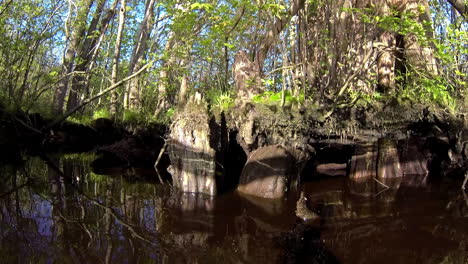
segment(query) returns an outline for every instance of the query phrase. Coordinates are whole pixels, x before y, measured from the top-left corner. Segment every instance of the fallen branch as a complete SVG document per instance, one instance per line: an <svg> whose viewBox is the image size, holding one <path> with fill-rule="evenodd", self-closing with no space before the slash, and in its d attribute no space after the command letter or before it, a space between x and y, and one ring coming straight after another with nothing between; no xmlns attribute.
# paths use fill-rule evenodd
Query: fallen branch
<svg viewBox="0 0 468 264"><path fill-rule="evenodd" d="M467 184L468 180L468 169L465 173L465 178L461 188L463 190L465 190L465 185Z"/></svg>
<svg viewBox="0 0 468 264"><path fill-rule="evenodd" d="M388 189L391 188L380 181L375 178L373 178L374 180L386 188Z"/></svg>
<svg viewBox="0 0 468 264"><path fill-rule="evenodd" d="M136 72L134 74L130 75L118 82L114 84L103 90L94 96L90 98L84 100L80 105L76 106L66 113L60 118L49 124L43 131L49 130L51 128L67 119L70 116L88 104L104 95L109 92L117 88L126 82L138 76L144 72L147 68L151 67L154 62L154 60L149 62L142 67Z"/></svg>
<svg viewBox="0 0 468 264"><path fill-rule="evenodd" d="M382 193L390 189L391 188L375 178L372 179L375 180L375 181L383 186L384 186L385 189L381 190L381 191L374 195L374 197L376 197Z"/></svg>
<svg viewBox="0 0 468 264"><path fill-rule="evenodd" d="M158 156L154 165L154 168L156 172L161 183L164 184L164 182L161 176L157 167L158 163L159 165L160 159L161 159L163 154L165 151L167 145L167 141L165 141L163 146L162 147Z"/></svg>

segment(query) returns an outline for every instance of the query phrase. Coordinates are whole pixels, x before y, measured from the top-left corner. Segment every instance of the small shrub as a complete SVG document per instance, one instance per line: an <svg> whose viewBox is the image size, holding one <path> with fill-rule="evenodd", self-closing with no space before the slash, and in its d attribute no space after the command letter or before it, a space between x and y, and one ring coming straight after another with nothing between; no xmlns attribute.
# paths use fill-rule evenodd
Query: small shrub
<svg viewBox="0 0 468 264"><path fill-rule="evenodd" d="M221 90L217 89L212 89L207 91L206 96L207 94L207 99L211 106L211 108L217 108L223 111L225 111L234 106L234 101L235 95L234 93L230 91L226 92L222 92Z"/></svg>
<svg viewBox="0 0 468 264"><path fill-rule="evenodd" d="M234 106L234 99L231 93L229 92L225 92L227 93L220 93L218 97L215 97L213 102L213 106L217 107L220 109L225 111Z"/></svg>
<svg viewBox="0 0 468 264"><path fill-rule="evenodd" d="M154 115L143 111L127 110L124 111L123 122L132 125L138 125L136 126L142 125L146 125L148 124L156 121Z"/></svg>
<svg viewBox="0 0 468 264"><path fill-rule="evenodd" d="M110 118L111 116L108 110L103 108L98 110L97 110L93 112L93 117L92 117L93 119L106 118Z"/></svg>

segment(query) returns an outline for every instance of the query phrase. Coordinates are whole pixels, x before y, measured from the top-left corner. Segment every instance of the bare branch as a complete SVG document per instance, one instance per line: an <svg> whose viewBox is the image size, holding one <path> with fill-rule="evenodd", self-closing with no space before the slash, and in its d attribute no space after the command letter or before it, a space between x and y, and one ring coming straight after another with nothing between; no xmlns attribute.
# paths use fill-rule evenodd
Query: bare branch
<svg viewBox="0 0 468 264"><path fill-rule="evenodd" d="M466 1L458 0L447 0L452 6L454 8L458 11L460 15L462 15L466 20L468 17L468 4L466 4Z"/></svg>

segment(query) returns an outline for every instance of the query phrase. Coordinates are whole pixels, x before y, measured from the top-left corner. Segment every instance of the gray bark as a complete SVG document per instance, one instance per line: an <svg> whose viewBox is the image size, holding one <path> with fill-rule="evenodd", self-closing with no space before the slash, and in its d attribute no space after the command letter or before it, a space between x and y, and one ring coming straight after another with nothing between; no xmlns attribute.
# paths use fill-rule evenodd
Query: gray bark
<svg viewBox="0 0 468 264"><path fill-rule="evenodd" d="M148 42L152 25L153 25L154 8L155 0L147 0L146 5L145 14L138 33L133 50L129 68L129 74L131 74L142 65L143 61L143 56L148 47ZM140 107L141 103L140 92L141 94L140 88L138 84L139 80L138 78L134 78L129 82L127 88L128 98L128 102L127 108L132 109L136 109Z"/></svg>
<svg viewBox="0 0 468 264"><path fill-rule="evenodd" d="M63 60L61 76L61 81L59 82L55 92L52 112L56 114L62 114L66 95L68 91L70 78L74 68L74 60L78 50L81 42L82 42L86 27L86 19L90 10L93 0L87 0L87 2L80 6L76 19L74 23L77 27L73 27L72 35L70 37L70 42ZM65 26L68 29L68 20Z"/></svg>
<svg viewBox="0 0 468 264"><path fill-rule="evenodd" d="M111 84L115 84L117 82L119 67L119 63L121 47L122 39L122 34L124 27L125 18L126 10L126 0L120 0L119 17L118 27L115 46L112 65ZM111 96L110 111L111 115L115 115L117 112L118 96L118 92L115 90L113 90Z"/></svg>
<svg viewBox="0 0 468 264"><path fill-rule="evenodd" d="M468 3L467 1L457 0L447 0L463 17L468 18Z"/></svg>

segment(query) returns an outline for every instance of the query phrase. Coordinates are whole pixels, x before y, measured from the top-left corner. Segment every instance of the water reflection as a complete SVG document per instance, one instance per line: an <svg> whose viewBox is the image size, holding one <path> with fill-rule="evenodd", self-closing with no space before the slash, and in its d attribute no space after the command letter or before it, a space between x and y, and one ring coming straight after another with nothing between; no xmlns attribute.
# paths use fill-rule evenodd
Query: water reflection
<svg viewBox="0 0 468 264"><path fill-rule="evenodd" d="M339 178L306 183L302 190L308 197L308 206L322 217L321 226L305 226L295 215L297 193L283 200L265 200L228 193L215 198L203 195L185 194L172 190L168 185L129 180L132 175L148 173L143 171L121 172L117 175L107 176L93 173L89 166L94 157L73 155L46 159L29 158L19 167L0 165L0 253L3 263L244 263L329 263L333 262L352 263L439 263L445 261L451 263L466 263L468 230L468 199L458 190L459 186L448 180L431 185L426 179L404 179L393 182L380 182L374 181L354 182ZM146 175L146 179L156 179L157 175Z"/></svg>
<svg viewBox="0 0 468 264"><path fill-rule="evenodd" d="M343 179L331 179L306 186L306 191L309 195L312 207L319 211L323 218L321 237L327 247L340 262L347 263L468 263L468 204L465 199L466 195L457 189L459 181L454 181L447 179L430 185L424 177L410 175L410 179L402 178L380 182L372 179L357 181L350 181Z"/></svg>

